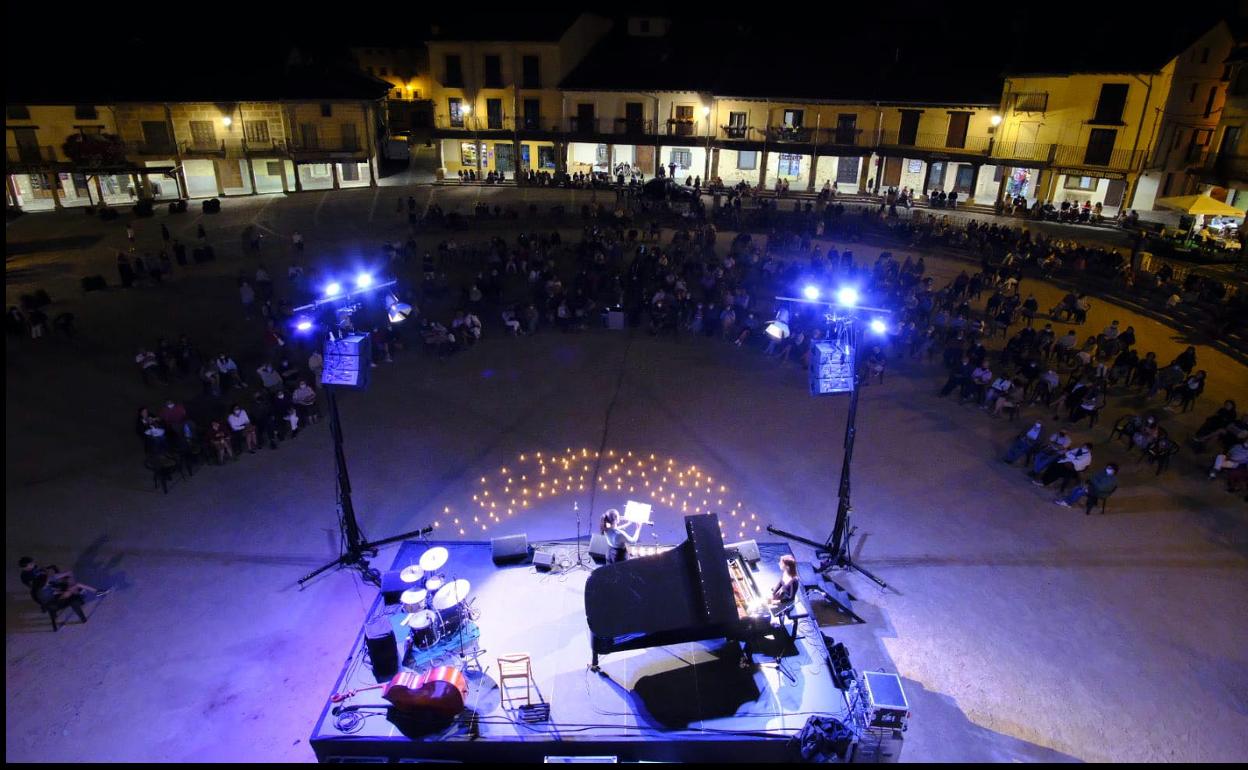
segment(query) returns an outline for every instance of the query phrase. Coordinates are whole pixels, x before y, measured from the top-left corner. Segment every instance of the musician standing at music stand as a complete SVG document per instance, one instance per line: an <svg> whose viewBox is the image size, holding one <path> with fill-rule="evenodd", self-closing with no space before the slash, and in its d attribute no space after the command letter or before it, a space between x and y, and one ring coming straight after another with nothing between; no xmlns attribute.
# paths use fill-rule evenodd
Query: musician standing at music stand
<svg viewBox="0 0 1248 770"><path fill-rule="evenodd" d="M631 543L636 543L639 538L641 529L641 522L637 520L632 521L622 520L618 509L609 509L604 514L601 521L601 532L606 538L608 546L606 560L608 564L627 560L627 546Z"/></svg>

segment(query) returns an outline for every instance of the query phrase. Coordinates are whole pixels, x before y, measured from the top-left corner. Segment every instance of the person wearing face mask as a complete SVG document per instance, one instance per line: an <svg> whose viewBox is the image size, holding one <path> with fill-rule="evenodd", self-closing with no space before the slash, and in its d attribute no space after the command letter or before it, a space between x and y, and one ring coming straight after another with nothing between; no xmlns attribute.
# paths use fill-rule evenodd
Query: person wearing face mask
<svg viewBox="0 0 1248 770"><path fill-rule="evenodd" d="M1087 482L1077 485L1066 497L1054 499L1055 503L1064 507L1070 507L1086 496L1086 502L1085 515L1089 515L1098 502L1107 498L1116 490L1118 482L1116 476L1119 467L1115 463L1110 463L1100 472L1092 475Z"/></svg>

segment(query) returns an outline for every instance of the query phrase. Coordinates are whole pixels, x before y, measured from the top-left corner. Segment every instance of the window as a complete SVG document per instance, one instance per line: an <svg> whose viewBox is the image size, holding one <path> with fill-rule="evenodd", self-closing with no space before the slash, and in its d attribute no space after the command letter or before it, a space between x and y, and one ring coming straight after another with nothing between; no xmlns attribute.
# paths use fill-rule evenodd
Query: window
<svg viewBox="0 0 1248 770"><path fill-rule="evenodd" d="M281 165L282 167L282 161L266 161L266 172L268 176L274 177L278 177L282 175Z"/></svg>
<svg viewBox="0 0 1248 770"><path fill-rule="evenodd" d="M327 118L332 116L332 105L329 103L322 103L320 106L321 117Z"/></svg>
<svg viewBox="0 0 1248 770"><path fill-rule="evenodd" d="M684 122L691 122L693 119L693 106L682 105L675 108L675 116L677 121Z"/></svg>
<svg viewBox="0 0 1248 770"><path fill-rule="evenodd" d="M856 118L857 120L857 114L842 114L837 116L837 122L835 138L836 143L841 144L855 144L857 139Z"/></svg>
<svg viewBox="0 0 1248 770"><path fill-rule="evenodd" d="M1084 161L1087 165L1110 165L1117 133L1115 129L1092 129L1090 134Z"/></svg>
<svg viewBox="0 0 1248 770"><path fill-rule="evenodd" d="M737 155L737 169L742 170L756 170L758 165L758 151L740 151Z"/></svg>
<svg viewBox="0 0 1248 770"><path fill-rule="evenodd" d="M522 86L525 88L541 88L540 67L540 58L535 55L525 55L522 59Z"/></svg>
<svg viewBox="0 0 1248 770"><path fill-rule="evenodd" d="M1047 109L1047 104L1048 92L1028 92L1014 94L1014 112L1045 112Z"/></svg>
<svg viewBox="0 0 1248 770"><path fill-rule="evenodd" d="M1067 175L1065 178L1064 188L1069 190L1092 191L1096 190L1099 182L1099 178L1082 176L1075 176Z"/></svg>
<svg viewBox="0 0 1248 770"><path fill-rule="evenodd" d="M799 154L780 153L777 170L778 176L791 177L796 177L801 175L801 164L802 156Z"/></svg>
<svg viewBox="0 0 1248 770"><path fill-rule="evenodd" d="M461 58L459 55L448 55L445 56L445 74L444 85L451 87L463 87L463 80Z"/></svg>
<svg viewBox="0 0 1248 770"><path fill-rule="evenodd" d="M898 140L898 144L902 146L915 146L917 139L917 131L921 112L914 110L902 110L900 127Z"/></svg>
<svg viewBox="0 0 1248 770"><path fill-rule="evenodd" d="M748 117L746 112L730 112L727 125L725 130L727 137L736 139L745 138L748 132L747 122Z"/></svg>
<svg viewBox="0 0 1248 770"><path fill-rule="evenodd" d="M675 163L680 170L689 170L692 166L692 152L688 149L671 149L670 162Z"/></svg>
<svg viewBox="0 0 1248 770"><path fill-rule="evenodd" d="M486 55L484 58L484 86L490 88L502 88L501 58L496 55Z"/></svg>
<svg viewBox="0 0 1248 770"><path fill-rule="evenodd" d="M861 158L855 156L851 157L838 157L837 164L836 183L857 184L859 177L859 167Z"/></svg>
<svg viewBox="0 0 1248 770"><path fill-rule="evenodd" d="M361 177L360 176L359 163L345 163L340 165L342 176L342 181L359 181Z"/></svg>
<svg viewBox="0 0 1248 770"><path fill-rule="evenodd" d="M355 151L359 149L359 144L357 134L357 126L353 123L344 123L342 126L342 149L348 151Z"/></svg>
<svg viewBox="0 0 1248 770"><path fill-rule="evenodd" d="M501 99L486 99L487 124L487 128L492 129L503 129L503 111Z"/></svg>
<svg viewBox="0 0 1248 770"><path fill-rule="evenodd" d="M30 116L28 107L23 105L6 105L6 118L13 120L29 120Z"/></svg>
<svg viewBox="0 0 1248 770"><path fill-rule="evenodd" d="M538 164L541 169L555 169L556 165L554 148L550 146L538 146Z"/></svg>
<svg viewBox="0 0 1248 770"><path fill-rule="evenodd" d="M1204 64L1208 63L1210 53L1210 49L1206 46L1202 51L1201 59L1201 63Z"/></svg>
<svg viewBox="0 0 1248 770"><path fill-rule="evenodd" d="M948 148L964 148L966 145L967 134L969 126L970 113L949 113L949 123L945 145Z"/></svg>
<svg viewBox="0 0 1248 770"><path fill-rule="evenodd" d="M303 149L317 149L319 146L317 128L316 124L306 123L300 125L300 133Z"/></svg>
<svg viewBox="0 0 1248 770"><path fill-rule="evenodd" d="M270 142L269 126L267 121L263 120L248 121L244 121L244 131L246 142L265 144Z"/></svg>
<svg viewBox="0 0 1248 770"><path fill-rule="evenodd" d="M1114 124L1121 125L1129 89L1129 84L1117 84L1107 83L1102 85L1095 113L1090 122L1100 124Z"/></svg>
<svg viewBox="0 0 1248 770"><path fill-rule="evenodd" d="M144 142L148 149L157 150L173 150L167 123L163 121L142 121L141 126Z"/></svg>
<svg viewBox="0 0 1248 770"><path fill-rule="evenodd" d="M190 127L192 138L192 143L196 148L205 149L215 148L216 144L214 125L212 121L190 121Z"/></svg>
<svg viewBox="0 0 1248 770"><path fill-rule="evenodd" d="M1210 89L1204 110L1203 115L1206 118L1210 117L1216 97L1218 88L1216 84L1210 88Z"/></svg>
<svg viewBox="0 0 1248 770"><path fill-rule="evenodd" d="M93 120L98 119L98 115L96 107L92 105L79 105L75 107L75 119L84 120Z"/></svg>
<svg viewBox="0 0 1248 770"><path fill-rule="evenodd" d="M523 103L524 117L524 129L537 130L540 126L540 99L525 99Z"/></svg>
<svg viewBox="0 0 1248 770"><path fill-rule="evenodd" d="M1238 147L1241 131L1241 127L1229 126L1225 129L1219 149L1219 155L1233 155Z"/></svg>
<svg viewBox="0 0 1248 770"><path fill-rule="evenodd" d="M448 98L448 107L450 123L452 127L463 127L464 123L463 100L459 98Z"/></svg>
<svg viewBox="0 0 1248 770"><path fill-rule="evenodd" d="M461 142L461 164L467 166L476 166L478 154L476 144L469 142Z"/></svg>

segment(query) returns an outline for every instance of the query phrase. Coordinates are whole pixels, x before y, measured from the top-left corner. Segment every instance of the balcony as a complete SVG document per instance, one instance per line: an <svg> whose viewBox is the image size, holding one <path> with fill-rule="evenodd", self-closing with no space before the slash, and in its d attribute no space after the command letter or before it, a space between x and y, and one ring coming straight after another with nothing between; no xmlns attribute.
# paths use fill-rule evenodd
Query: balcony
<svg viewBox="0 0 1248 770"><path fill-rule="evenodd" d="M348 139L341 139L335 140L316 138L291 140L288 144L290 153L299 155L318 154L330 154L359 153L364 151L362 144L358 140Z"/></svg>
<svg viewBox="0 0 1248 770"><path fill-rule="evenodd" d="M567 130L569 134L585 136L600 134L600 119L596 117L582 116L575 116L567 118Z"/></svg>
<svg viewBox="0 0 1248 770"><path fill-rule="evenodd" d="M549 119L539 116L530 115L521 117L516 120L516 130L523 131L533 131L533 132L550 130L555 122Z"/></svg>
<svg viewBox="0 0 1248 770"><path fill-rule="evenodd" d="M1047 110L1048 92L1018 92L1011 94L1013 112L1017 113L1046 112Z"/></svg>
<svg viewBox="0 0 1248 770"><path fill-rule="evenodd" d="M1236 155L1221 153L1209 153L1206 158L1206 162L1201 174L1202 181L1223 186L1227 186L1248 181L1248 156Z"/></svg>
<svg viewBox="0 0 1248 770"><path fill-rule="evenodd" d="M654 125L653 121L636 118L630 118L622 117L614 119L614 133L629 136L641 137L646 136L652 136L654 133Z"/></svg>
<svg viewBox="0 0 1248 770"><path fill-rule="evenodd" d="M673 119L669 119L666 123L666 135L677 137L696 137L701 136L699 128L698 122L693 120Z"/></svg>
<svg viewBox="0 0 1248 770"><path fill-rule="evenodd" d="M961 142L945 133L915 133L911 142L909 137L902 137L899 132L881 132L879 145L883 146L896 147L909 147L932 151L943 151L953 153L986 155L990 146L990 139L985 136L966 136L961 138Z"/></svg>
<svg viewBox="0 0 1248 770"><path fill-rule="evenodd" d="M189 156L218 155L224 156L226 152L226 148L224 140L220 141L191 141L180 144L182 156Z"/></svg>
<svg viewBox="0 0 1248 770"><path fill-rule="evenodd" d="M750 138L751 133L754 129L751 127L743 125L726 125L720 127L720 138L731 140L746 140Z"/></svg>
<svg viewBox="0 0 1248 770"><path fill-rule="evenodd" d="M993 157L1026 162L1051 162L1054 144L1049 143L1023 142L1011 141L1013 142L1000 142L995 145L992 153Z"/></svg>
<svg viewBox="0 0 1248 770"><path fill-rule="evenodd" d="M177 149L173 142L130 141L125 143L127 154L133 156L147 156L161 158L170 158L177 155Z"/></svg>
<svg viewBox="0 0 1248 770"><path fill-rule="evenodd" d="M21 145L6 148L6 161L10 163L24 163L29 164L51 162L56 161L56 155L55 148L51 146Z"/></svg>
<svg viewBox="0 0 1248 770"><path fill-rule="evenodd" d="M288 151L287 141L280 139L271 139L269 140L248 140L244 141L243 146L244 152L249 155L261 155L284 154Z"/></svg>
<svg viewBox="0 0 1248 770"><path fill-rule="evenodd" d="M767 140L775 142L806 143L811 143L813 136L813 130L809 128L798 126L780 125L782 126L771 126L767 127L766 132Z"/></svg>
<svg viewBox="0 0 1248 770"><path fill-rule="evenodd" d="M1143 151L1117 150L1103 152L1094 147L1061 145L1055 145L1052 162L1058 166L1107 168L1125 171L1137 168L1143 157Z"/></svg>

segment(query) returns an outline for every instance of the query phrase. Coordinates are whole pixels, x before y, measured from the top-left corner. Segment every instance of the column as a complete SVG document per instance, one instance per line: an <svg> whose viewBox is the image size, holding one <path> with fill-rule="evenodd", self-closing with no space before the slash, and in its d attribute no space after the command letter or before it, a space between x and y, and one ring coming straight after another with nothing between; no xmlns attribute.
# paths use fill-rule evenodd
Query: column
<svg viewBox="0 0 1248 770"><path fill-rule="evenodd" d="M859 194L866 194L868 191L868 184L872 163L874 159L874 155L869 155L864 157L860 169L858 185L859 187Z"/></svg>
<svg viewBox="0 0 1248 770"><path fill-rule="evenodd" d="M332 185L332 189L336 190L340 190L340 181L336 162L331 159L329 164L331 168Z"/></svg>
<svg viewBox="0 0 1248 770"><path fill-rule="evenodd" d="M179 198L184 199L189 198L184 169L179 161L175 167L174 179L179 191Z"/></svg>
<svg viewBox="0 0 1248 770"><path fill-rule="evenodd" d="M225 197L224 189L219 170L219 161L215 159L211 161L218 197Z"/></svg>
<svg viewBox="0 0 1248 770"><path fill-rule="evenodd" d="M567 174L567 161L568 143L565 141L555 141L556 174Z"/></svg>
<svg viewBox="0 0 1248 770"><path fill-rule="evenodd" d="M766 176L768 153L766 150L761 150L760 155L758 185L757 185L760 190L765 189Z"/></svg>
<svg viewBox="0 0 1248 770"><path fill-rule="evenodd" d="M10 174L6 174L7 187L9 196L12 201L12 205L19 210L21 209L20 202L20 198L18 194L18 189L14 179L14 175Z"/></svg>
<svg viewBox="0 0 1248 770"><path fill-rule="evenodd" d="M925 165L922 191L921 189L919 192L925 199L930 189L930 184L932 165L930 161L924 161Z"/></svg>
<svg viewBox="0 0 1248 770"><path fill-rule="evenodd" d="M819 157L817 149L812 148L810 169L808 175L807 192L814 192L816 188L816 179L817 165Z"/></svg>
<svg viewBox="0 0 1248 770"><path fill-rule="evenodd" d="M101 181L100 180L100 174L95 174L94 179L97 193L98 205L102 206L106 205Z"/></svg>
<svg viewBox="0 0 1248 770"><path fill-rule="evenodd" d="M614 181L615 155L615 143L608 143L608 153L607 172L612 181Z"/></svg>
<svg viewBox="0 0 1248 770"><path fill-rule="evenodd" d="M132 188L135 192L136 201L142 201L144 198L143 191L138 174L134 173L129 174L132 184Z"/></svg>
<svg viewBox="0 0 1248 770"><path fill-rule="evenodd" d="M518 138L513 139L512 146L513 159L512 180L518 179L518 174L522 167L522 141Z"/></svg>
<svg viewBox="0 0 1248 770"><path fill-rule="evenodd" d="M298 160L292 160L292 164L294 168L295 183L296 187L296 192L302 192L303 188Z"/></svg>
<svg viewBox="0 0 1248 770"><path fill-rule="evenodd" d="M975 197L978 187L979 179L982 167L982 164L972 164L973 170L973 174L970 192L967 199L968 203L975 203Z"/></svg>
<svg viewBox="0 0 1248 770"><path fill-rule="evenodd" d="M720 148L716 147L711 149L711 161L709 177L707 181L709 184L709 179L713 179L719 176L718 172L720 156Z"/></svg>
<svg viewBox="0 0 1248 770"><path fill-rule="evenodd" d="M254 195L258 194L254 170L254 162L249 154L246 159L246 163L248 171L249 179L251 186L251 194Z"/></svg>
<svg viewBox="0 0 1248 770"><path fill-rule="evenodd" d="M48 173L51 183L50 187L55 210L59 210L64 207L60 199L60 181L58 172L53 171Z"/></svg>
<svg viewBox="0 0 1248 770"><path fill-rule="evenodd" d="M654 146L654 161L655 165L654 168L650 169L652 178L656 178L658 175L658 168L662 165L661 154L661 145L656 136L656 140Z"/></svg>
<svg viewBox="0 0 1248 770"><path fill-rule="evenodd" d="M374 139L376 123L376 112L370 108L369 104L363 103L363 111L365 118L365 133L367 142L366 144L368 157L367 158L369 173L369 187L377 187L377 180L375 170L375 166L377 159L377 153L375 149Z"/></svg>
<svg viewBox="0 0 1248 770"><path fill-rule="evenodd" d="M1011 177L1011 167L1007 166L1001 166L1001 178L998 185L996 201L1004 201L1006 195L1008 183Z"/></svg>
<svg viewBox="0 0 1248 770"><path fill-rule="evenodd" d="M278 161L283 193L287 193L290 191L286 168L286 159L279 157Z"/></svg>

